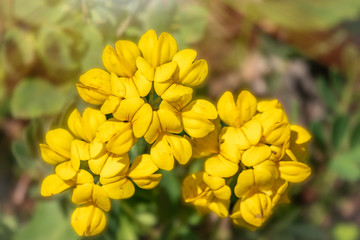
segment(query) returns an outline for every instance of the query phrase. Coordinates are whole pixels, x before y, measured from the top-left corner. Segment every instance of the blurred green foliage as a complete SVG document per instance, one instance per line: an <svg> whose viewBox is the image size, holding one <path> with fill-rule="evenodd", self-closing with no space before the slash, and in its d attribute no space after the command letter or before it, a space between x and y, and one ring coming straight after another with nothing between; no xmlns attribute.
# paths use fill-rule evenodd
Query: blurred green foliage
<svg viewBox="0 0 360 240"><path fill-rule="evenodd" d="M74 106L82 109L86 106L76 94L75 84L81 74L94 67L102 68L101 55L106 44L114 45L117 39L129 39L135 41L148 29L170 32L176 39L180 49L190 47L197 49L199 56L208 60L210 72L207 85L197 90L200 96L211 96L215 102L217 95L225 90L237 91L242 88L250 88L262 98L281 98L293 122L298 122L310 129L313 136L309 161L313 169L312 179L305 185L294 186L291 193L293 203L277 210L266 226L255 232L234 227L226 220L220 220L212 215L204 216L197 214L193 208L184 205L181 199L181 180L188 173L202 169L203 160L198 160L187 166L170 173L165 171L159 187L151 191L137 189L133 199L112 202L113 209L108 216L108 230L102 235L91 239L242 239L359 239L360 191L358 187L360 180L360 56L359 51L360 27L360 3L356 0L341 2L334 0L313 1L309 0L220 1L192 0L46 0L42 1L2 0L0 4L0 101L1 151L0 188L1 192L0 239L79 239L70 227L70 213L73 208L68 194L47 201L40 197L39 188L42 179L52 170L42 163L38 147L48 129L66 125L66 117ZM299 59L311 70L306 78L291 70ZM140 140L130 152L131 159L147 149Z"/></svg>

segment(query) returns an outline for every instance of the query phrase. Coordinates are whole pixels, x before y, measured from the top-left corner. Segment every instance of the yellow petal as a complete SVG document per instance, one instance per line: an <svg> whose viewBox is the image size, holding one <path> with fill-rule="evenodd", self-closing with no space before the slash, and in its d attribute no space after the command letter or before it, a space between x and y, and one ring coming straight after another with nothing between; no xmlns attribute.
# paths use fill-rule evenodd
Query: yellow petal
<svg viewBox="0 0 360 240"><path fill-rule="evenodd" d="M71 217L71 223L74 229L79 236L92 236L100 234L105 228L106 224L106 217L104 213L101 209L97 207L93 204L87 204L76 208Z"/></svg>
<svg viewBox="0 0 360 240"><path fill-rule="evenodd" d="M119 40L121 41L117 41L115 45L116 51L122 64L125 69L126 67L126 73L129 75L124 75L130 77L134 74L137 69L136 64L136 60L140 55L140 51L136 44L130 41L124 40ZM123 75L118 75L121 76Z"/></svg>
<svg viewBox="0 0 360 240"><path fill-rule="evenodd" d="M217 190L225 186L225 179L223 178L210 175L208 173L204 173L202 177L205 184L210 187L211 190Z"/></svg>
<svg viewBox="0 0 360 240"><path fill-rule="evenodd" d="M100 141L100 140L96 138L91 142L90 143L89 148L90 158L97 158L99 155L104 154L105 150L106 152L105 144Z"/></svg>
<svg viewBox="0 0 360 240"><path fill-rule="evenodd" d="M176 53L177 51L177 45L176 40L168 33L164 32L159 36L158 43L158 48L156 53L155 53L157 56L157 61L158 65L160 65L171 61Z"/></svg>
<svg viewBox="0 0 360 240"><path fill-rule="evenodd" d="M221 188L216 190L213 190L213 192L216 198L223 200L230 200L231 192L231 190L229 186L226 185Z"/></svg>
<svg viewBox="0 0 360 240"><path fill-rule="evenodd" d="M230 92L228 91L224 93L220 98L217 105L219 116L224 123L229 126L234 126L235 118L237 113L237 109L235 104L233 94Z"/></svg>
<svg viewBox="0 0 360 240"><path fill-rule="evenodd" d="M202 83L205 79L208 73L208 66L206 61L202 59L201 60L195 61L190 67L187 72L180 75L180 80L181 84L192 87L196 86Z"/></svg>
<svg viewBox="0 0 360 240"><path fill-rule="evenodd" d="M93 183L94 181L94 179L92 175L87 171L83 169L80 169L77 173L75 177L74 176L73 181L77 184Z"/></svg>
<svg viewBox="0 0 360 240"><path fill-rule="evenodd" d="M157 166L161 169L163 169L169 171L173 169L174 165L174 158L171 147L170 146L165 136L164 135L160 135L156 141L152 146L150 152L152 159Z"/></svg>
<svg viewBox="0 0 360 240"><path fill-rule="evenodd" d="M239 149L234 144L226 143L225 142L220 144L220 155L226 159L235 163L238 164L241 159L241 153Z"/></svg>
<svg viewBox="0 0 360 240"><path fill-rule="evenodd" d="M72 135L67 131L65 129L57 128L59 129L50 130L46 135L46 141L49 146L51 149L67 158L70 158L71 141L74 139Z"/></svg>
<svg viewBox="0 0 360 240"><path fill-rule="evenodd" d="M83 84L76 84L77 89L80 96L85 102L95 105L99 105L103 104L109 95L106 91L106 93L90 87Z"/></svg>
<svg viewBox="0 0 360 240"><path fill-rule="evenodd" d="M111 154L106 161L101 171L100 176L105 178L109 178L113 177L122 172L127 170L130 164L128 154L118 155Z"/></svg>
<svg viewBox="0 0 360 240"><path fill-rule="evenodd" d="M216 128L215 130L209 133L209 134L202 138L194 138L190 139L193 149L193 158L199 158L203 157L208 156L214 153L219 153L218 132L220 127L216 124L215 123Z"/></svg>
<svg viewBox="0 0 360 240"><path fill-rule="evenodd" d="M152 174L156 171L158 170L158 168L153 161L150 154L143 154L137 157L136 157L130 168L128 172L128 176L131 178L138 178L148 176Z"/></svg>
<svg viewBox="0 0 360 240"><path fill-rule="evenodd" d="M295 143L296 144L302 144L310 142L311 136L308 131L300 126L296 125L292 125L290 126L291 132L291 141Z"/></svg>
<svg viewBox="0 0 360 240"><path fill-rule="evenodd" d="M153 111L152 114L152 119L149 127L145 135L144 136L145 140L150 144L151 144L158 138L159 134L161 131L161 127L159 118L158 113L157 111Z"/></svg>
<svg viewBox="0 0 360 240"><path fill-rule="evenodd" d="M126 87L125 87L123 79L125 79L126 78L121 78L116 75L116 74L112 72L111 75L110 84L111 82L111 93L112 95L120 98L124 98L126 95Z"/></svg>
<svg viewBox="0 0 360 240"><path fill-rule="evenodd" d="M105 211L109 211L111 209L111 205L110 200L107 193L102 187L98 185L94 185L93 188L92 195L92 199L95 204L103 210Z"/></svg>
<svg viewBox="0 0 360 240"><path fill-rule="evenodd" d="M148 176L139 178L134 178L132 179L135 184L139 187L143 189L152 189L157 186L160 182L162 175L160 174L153 174Z"/></svg>
<svg viewBox="0 0 360 240"><path fill-rule="evenodd" d="M158 83L162 83L167 81L171 79L173 79L173 75L176 71L178 67L176 63L174 62L171 62L164 64L156 68L156 71L154 77L154 82ZM157 94L161 96L162 92L158 92L157 90Z"/></svg>
<svg viewBox="0 0 360 240"><path fill-rule="evenodd" d="M122 154L127 153L136 142L136 139L134 139L133 131L132 131L130 122L129 124L124 122L123 124L124 126L121 131L119 131L114 135L111 137L106 145L106 149L110 152L117 154Z"/></svg>
<svg viewBox="0 0 360 240"><path fill-rule="evenodd" d="M80 161L77 160L89 160L90 158L90 149L89 151L90 144L86 142L76 139L71 142L71 161L75 163L71 163L74 164L73 166L77 171L78 167L77 162L80 166Z"/></svg>
<svg viewBox="0 0 360 240"><path fill-rule="evenodd" d="M239 95L237 99L238 118L236 120L238 126L241 126L248 121L255 115L257 108L257 101L256 99L250 92L246 91L242 91Z"/></svg>
<svg viewBox="0 0 360 240"><path fill-rule="evenodd" d="M202 115L204 118L209 119L216 119L218 115L217 112L217 111L214 105L208 101L202 99L198 99L193 101L185 107L182 111L183 112L191 111L192 112Z"/></svg>
<svg viewBox="0 0 360 240"><path fill-rule="evenodd" d="M135 114L132 119L132 126L135 138L139 138L143 136L144 136L148 129L150 125L152 118L152 108L148 103L144 103L140 108Z"/></svg>
<svg viewBox="0 0 360 240"><path fill-rule="evenodd" d="M143 58L142 57L138 57L136 60L136 65L138 69L138 70L148 81L152 82L154 80L155 68Z"/></svg>
<svg viewBox="0 0 360 240"><path fill-rule="evenodd" d="M256 145L251 147L244 152L242 156L242 163L247 166L253 166L258 164L264 161L270 157L271 153L270 147L264 144L263 144L260 143Z"/></svg>
<svg viewBox="0 0 360 240"><path fill-rule="evenodd" d="M155 53L157 50L157 36L154 30L150 30L143 34L139 41L138 46L145 60L149 63L154 67L156 67L157 66L155 61L153 61L153 59L156 60Z"/></svg>
<svg viewBox="0 0 360 240"><path fill-rule="evenodd" d="M88 142L91 141L90 138L89 134L87 131L86 127L80 114L78 110L76 109L74 109L72 113L70 115L68 119L68 126L71 132L77 137Z"/></svg>
<svg viewBox="0 0 360 240"><path fill-rule="evenodd" d="M261 189L268 189L272 187L274 183L275 179L277 179L279 174L276 165L273 161L269 160L267 160L255 166L254 167L255 185L259 187Z"/></svg>
<svg viewBox="0 0 360 240"><path fill-rule="evenodd" d="M255 187L255 180L254 173L253 169L247 169L249 170L245 170L240 173L237 180L237 183L234 190L235 195L239 198L242 198L254 185Z"/></svg>
<svg viewBox="0 0 360 240"><path fill-rule="evenodd" d="M311 168L307 165L303 163L299 162L287 161L280 161L279 164L280 178L290 182L301 182L308 178L311 173Z"/></svg>
<svg viewBox="0 0 360 240"><path fill-rule="evenodd" d="M247 130L247 134L242 130L245 128L224 127L220 136L220 141L226 144L230 144L236 145L237 149L243 150L248 149L252 144L250 140L254 142L254 144L258 143L253 140L258 140L259 142L261 135L261 125L257 125L255 126L249 125L250 128L245 130ZM256 138L256 139L252 139L252 138ZM254 133L253 135L251 134Z"/></svg>
<svg viewBox="0 0 360 240"><path fill-rule="evenodd" d="M193 91L194 90L190 87L189 87L179 84L173 83L175 84L171 84L161 95L160 93L162 99L172 102L178 101L179 100L185 96L188 96L192 95ZM156 82L155 85L156 87Z"/></svg>
<svg viewBox="0 0 360 240"><path fill-rule="evenodd" d="M94 174L99 175L109 156L109 153L106 151L105 153L98 156L89 160L88 159L88 164L90 169Z"/></svg>
<svg viewBox="0 0 360 240"><path fill-rule="evenodd" d="M134 186L131 182L131 181L125 178L125 179L111 183L107 184L103 184L103 186L102 186L107 193L110 199L124 199L129 198L134 195L135 190Z"/></svg>
<svg viewBox="0 0 360 240"><path fill-rule="evenodd" d="M50 164L51 164L55 165L63 162L68 160L69 159L65 157L53 150L46 144L40 144L41 155L44 161Z"/></svg>
<svg viewBox="0 0 360 240"><path fill-rule="evenodd" d="M203 193L204 190L207 186L203 180L203 178L204 172L197 172L190 175L186 176L182 184L182 194L185 202L191 202L197 199L199 195Z"/></svg>
<svg viewBox="0 0 360 240"><path fill-rule="evenodd" d="M258 120L254 119L252 119L244 124L241 128L242 131L251 145L256 145L260 140L262 131L261 124Z"/></svg>
<svg viewBox="0 0 360 240"><path fill-rule="evenodd" d="M132 79L137 89L140 96L143 97L147 96L149 93L152 87L152 81L147 79L140 71L137 71Z"/></svg>
<svg viewBox="0 0 360 240"><path fill-rule="evenodd" d="M161 109L157 111L160 123L162 133L163 132L176 133L180 133L183 129L180 121L176 116L175 114L169 111L164 109Z"/></svg>
<svg viewBox="0 0 360 240"><path fill-rule="evenodd" d="M76 204L84 204L92 201L92 197L94 185L94 183L86 183L84 184L78 185L74 188L72 196L72 202Z"/></svg>
<svg viewBox="0 0 360 240"><path fill-rule="evenodd" d="M99 69L92 69L80 76L80 82L83 84L77 84L78 90L81 97L87 102L93 104L98 105L102 104L105 100L110 94L110 74L103 70Z"/></svg>
<svg viewBox="0 0 360 240"><path fill-rule="evenodd" d="M282 109L282 105L281 104L278 100L274 99L275 100L261 101L259 102L257 106L257 110L260 112L264 112L273 108L278 108Z"/></svg>
<svg viewBox="0 0 360 240"><path fill-rule="evenodd" d="M260 119L263 129L263 136L264 142L273 145L280 145L287 141L290 137L290 125L288 121L287 117L285 113L282 109L278 109L274 108L261 114Z"/></svg>
<svg viewBox="0 0 360 240"><path fill-rule="evenodd" d="M141 98L134 97L136 98L131 98L122 100L118 108L114 114L113 114L115 118L121 121L127 121L131 122L132 121L134 116L139 109L144 105L144 100Z"/></svg>
<svg viewBox="0 0 360 240"><path fill-rule="evenodd" d="M224 218L228 216L228 207L229 209L230 201L228 200L214 200L216 201L212 201L209 205L209 209L217 214L219 217Z"/></svg>
<svg viewBox="0 0 360 240"><path fill-rule="evenodd" d="M61 178L65 180L69 180L73 178L76 174L76 170L72 167L72 165L70 161L66 161L66 162L61 163L56 166L55 171L57 175Z"/></svg>
<svg viewBox="0 0 360 240"><path fill-rule="evenodd" d="M67 181L62 179L56 174L51 174L44 179L41 185L41 195L45 197L54 195L64 191L70 188L74 185L74 182L72 181Z"/></svg>
<svg viewBox="0 0 360 240"><path fill-rule="evenodd" d="M271 201L270 197L265 194L261 193L254 193L256 194L249 195L244 197L241 202L240 209L243 219L250 224L251 224L258 227L262 225L264 222L269 216L271 212Z"/></svg>
<svg viewBox="0 0 360 240"><path fill-rule="evenodd" d="M174 55L173 61L177 63L180 69L179 76L180 79L184 78L184 76L188 74L188 73L191 69L193 63L195 59L197 54L195 50L189 49L185 49L178 52Z"/></svg>
<svg viewBox="0 0 360 240"><path fill-rule="evenodd" d="M115 112L118 107L119 106L122 99L118 97L111 95L106 99L106 100L102 106L101 105L100 111L104 114L109 114Z"/></svg>
<svg viewBox="0 0 360 240"><path fill-rule="evenodd" d="M190 143L186 138L176 135L167 134L166 137L165 135L167 141L170 146L173 155L178 162L183 165L187 163L190 159L192 154L192 148Z"/></svg>
<svg viewBox="0 0 360 240"><path fill-rule="evenodd" d="M203 115L189 111L187 112L183 112L181 116L182 116L182 121L185 132L189 134L192 137L196 138L200 138L204 137L208 134L215 129L215 128L214 124L203 116Z"/></svg>
<svg viewBox="0 0 360 240"><path fill-rule="evenodd" d="M238 170L238 164L237 164L226 159L220 155L216 155L207 159L205 162L205 170L208 174L219 177L224 177L226 178L235 175Z"/></svg>
<svg viewBox="0 0 360 240"><path fill-rule="evenodd" d="M96 109L90 108L86 108L83 113L83 120L88 137L89 135L89 140L91 141L95 138L98 127L106 121L106 116L98 110Z"/></svg>

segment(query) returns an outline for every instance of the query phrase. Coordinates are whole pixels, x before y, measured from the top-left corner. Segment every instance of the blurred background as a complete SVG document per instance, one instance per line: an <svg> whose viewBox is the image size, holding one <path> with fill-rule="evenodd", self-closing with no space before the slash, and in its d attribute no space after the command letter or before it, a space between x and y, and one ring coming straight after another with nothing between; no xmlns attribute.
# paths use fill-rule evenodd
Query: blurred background
<svg viewBox="0 0 360 240"><path fill-rule="evenodd" d="M165 172L159 187L151 191L137 189L135 197L128 200L112 201L112 210L108 217L108 228L104 234L91 239L117 239L121 240L150 239L287 239L328 239L345 240L360 239L360 39L360 0L240 0L127 0L0 0L0 239L33 240L66 240L78 239L70 224L71 212L74 208L69 192L49 200L40 197L40 184L44 177L54 171L40 159L38 144L44 141L45 133L51 128L63 126L71 109L85 106L76 93L75 84L81 74L94 67L104 68L101 61L103 48L108 44L113 45L118 39L128 39L137 42L140 36L149 29L154 29L159 34L164 31L171 33L176 39L180 49L189 48L197 49L198 57L208 60L209 68L208 83L197 89L197 96L209 98L214 103L226 89L237 93L242 89L249 89L259 98L278 98L283 104L291 121L308 128L312 135L309 163L313 170L311 178L303 184L294 185L291 190L291 204L277 207L274 214L262 228L254 232L233 226L228 219L219 220L215 215L199 216L193 208L182 203L180 186L184 171L181 167L171 173ZM191 172L201 168L203 161L199 160L187 167ZM135 157L143 148L137 143L130 154Z"/></svg>

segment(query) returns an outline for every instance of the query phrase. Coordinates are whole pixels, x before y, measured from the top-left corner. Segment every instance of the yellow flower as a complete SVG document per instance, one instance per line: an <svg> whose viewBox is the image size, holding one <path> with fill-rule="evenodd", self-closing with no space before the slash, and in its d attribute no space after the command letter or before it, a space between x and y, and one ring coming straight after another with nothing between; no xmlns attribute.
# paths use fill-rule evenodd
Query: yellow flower
<svg viewBox="0 0 360 240"><path fill-rule="evenodd" d="M106 142L106 149L110 152L117 154L122 154L127 153L136 142L138 138L142 137L148 129L152 118L152 109L150 105L144 102L144 100L140 98L130 98L122 100L116 112L113 113L114 118L108 120L98 128L97 136L99 140L104 143Z"/></svg>
<svg viewBox="0 0 360 240"><path fill-rule="evenodd" d="M87 203L89 204L86 204L76 208L72 215L71 219L71 223L74 229L79 236L93 236L99 234L105 229L106 223L106 217L104 213L96 204L92 203Z"/></svg>
<svg viewBox="0 0 360 240"><path fill-rule="evenodd" d="M162 109L155 111L154 110L151 124L147 132L144 137L147 142L151 144L153 143L150 152L152 159L157 166L161 169L168 170L172 170L174 166L174 158L181 164L186 164L189 160L192 154L192 150L190 142L184 137L172 134L170 133L180 133L183 129L181 123L174 113L168 110Z"/></svg>
<svg viewBox="0 0 360 240"><path fill-rule="evenodd" d="M55 171L63 180L68 180L74 177L80 166L80 160L87 160L96 157L102 153L105 146L95 138L96 132L98 127L105 122L106 118L100 111L90 108L84 109L83 117L81 117L77 109L72 112L68 120L68 126L71 131L78 139L75 139L66 129L57 129L49 131L46 135L46 140L47 144L40 144L41 154L45 162L56 165Z"/></svg>
<svg viewBox="0 0 360 240"><path fill-rule="evenodd" d="M201 211L205 210L214 212L221 217L228 217L228 208L229 208L231 192L230 187L225 184L225 180L222 178L211 176L204 172L197 172L186 177L183 182L182 189L183 198L186 203L191 203L197 207Z"/></svg>
<svg viewBox="0 0 360 240"><path fill-rule="evenodd" d="M239 168L238 164L241 159L241 153L238 148L234 144L227 142L221 143L221 137L219 137L219 133L221 129L220 123L217 121L214 125L216 126L214 130L204 137L202 138L191 138L190 140L193 147L193 157L196 158L204 157L208 157L205 162L205 172L213 176L222 177L230 177L236 174Z"/></svg>
<svg viewBox="0 0 360 240"><path fill-rule="evenodd" d="M41 187L41 195L45 197L54 195L64 191L78 184L93 183L94 179L92 175L88 172L86 170L80 169L77 173L72 179L68 180L64 180L61 178L56 174L52 174L46 177L43 181Z"/></svg>
<svg viewBox="0 0 360 240"><path fill-rule="evenodd" d="M192 137L198 138L202 138L215 129L215 127L211 120L217 119L217 112L215 106L209 102L201 99L195 100L191 102L191 96L187 95L182 98L178 101L174 102L162 101L160 105L160 109L166 109L174 113L180 120L186 133L187 133Z"/></svg>
<svg viewBox="0 0 360 240"><path fill-rule="evenodd" d="M258 143L261 137L262 131L261 124L258 120L253 118L255 115L257 108L257 102L255 98L252 94L247 91L242 91L239 95L235 104L233 96L231 92L225 92L221 97L218 102L218 112L221 119L228 127L224 127L222 131L222 141L230 143L237 145L238 149L244 150Z"/></svg>
<svg viewBox="0 0 360 240"><path fill-rule="evenodd" d="M286 160L292 160L296 161L305 162L308 156L308 144L311 138L311 135L303 128L299 126L295 125L291 125L290 127L291 131L290 144L289 149L286 149L286 157L285 155Z"/></svg>
<svg viewBox="0 0 360 240"><path fill-rule="evenodd" d="M196 51L190 49L186 49L182 50L175 54L173 61L162 65L157 68L155 73L154 80L154 87L156 92L162 99L173 102L178 100L184 96L191 96L193 91L192 87L198 86L200 84L204 81L208 73L208 68L206 60L198 60L194 62L196 55Z"/></svg>
<svg viewBox="0 0 360 240"><path fill-rule="evenodd" d="M133 184L130 179L139 187L145 189L151 189L158 185L161 179L162 174L154 174L159 169L153 162L150 155L144 154L136 157L129 170L130 163L129 159L126 165L116 176L110 177L100 177L100 181L103 188L111 199L121 199L130 198L134 193L135 189Z"/></svg>

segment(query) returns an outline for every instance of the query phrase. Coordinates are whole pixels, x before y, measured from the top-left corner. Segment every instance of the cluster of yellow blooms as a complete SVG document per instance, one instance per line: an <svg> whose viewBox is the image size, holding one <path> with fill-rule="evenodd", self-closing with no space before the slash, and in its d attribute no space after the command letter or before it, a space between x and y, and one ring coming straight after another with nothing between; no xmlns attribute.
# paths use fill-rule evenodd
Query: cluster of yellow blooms
<svg viewBox="0 0 360 240"><path fill-rule="evenodd" d="M111 209L110 199L129 199L135 192L134 184L143 189L153 189L162 179L158 169L173 170L175 159L181 164L187 164L191 158L208 157L205 163L205 171L193 174L185 178L183 185L183 195L186 202L191 202L201 211L210 210L222 217L227 217L230 203L231 190L227 183L241 170L235 190L235 195L240 199L235 205L231 216L236 224L247 224L258 227L268 218L274 205L282 200L289 182L301 182L310 175L310 168L303 163L307 152L307 144L311 136L301 127L290 125L281 106L277 101L259 102L247 91L241 92L235 104L232 94L227 91L219 100L218 109L210 102L200 99L192 100L193 87L203 83L209 70L205 60L196 60L196 51L189 49L178 51L175 39L169 33L162 33L158 38L154 31L150 30L142 36L138 44L123 40L116 42L115 49L108 45L104 50L102 59L106 70L92 69L81 76L76 89L83 100L100 108L86 108L82 114L76 109L68 117L68 130L60 128L49 131L46 135L46 144L40 144L41 152L44 161L55 166L55 173L45 177L41 187L41 194L48 197L72 188L72 202L79 205L72 214L71 223L76 232L80 235L90 236L98 234L103 231L106 225L105 213ZM151 146L150 153L140 155L130 162L129 151L142 136ZM220 118L223 123L227 127L221 127Z"/></svg>
<svg viewBox="0 0 360 240"><path fill-rule="evenodd" d="M286 193L289 183L295 183L303 181L310 175L311 170L304 162L307 157L307 147L311 136L306 130L299 126L290 124L281 105L277 100L257 102L256 98L247 91L243 91L239 95L235 104L233 93L227 92L222 95L218 102L217 108L222 124L215 122L216 129L203 138L191 138L193 149L193 158L199 158L206 157L204 172L199 172L186 177L183 184L183 194L185 201L194 204L201 211L213 211L221 217L227 217L229 213L231 191L229 184L234 176L238 174L237 181L234 192L238 199L232 209L231 218L235 224L253 229L261 226L270 215L275 205L281 202L288 202Z"/></svg>

